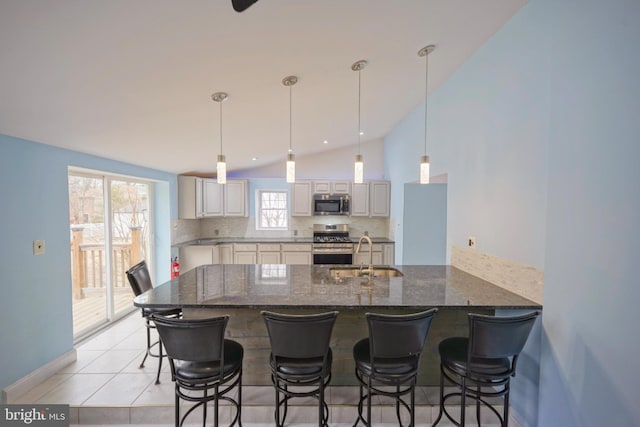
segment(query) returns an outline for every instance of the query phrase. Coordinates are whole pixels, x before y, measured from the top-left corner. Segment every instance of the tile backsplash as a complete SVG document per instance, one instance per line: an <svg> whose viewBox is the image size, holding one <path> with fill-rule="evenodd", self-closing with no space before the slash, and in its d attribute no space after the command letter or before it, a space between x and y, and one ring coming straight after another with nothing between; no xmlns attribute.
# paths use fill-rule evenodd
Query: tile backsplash
<svg viewBox="0 0 640 427"><path fill-rule="evenodd" d="M287 237L313 237L313 224L349 224L351 236L360 236L366 231L371 236L389 238L389 218L347 217L290 217L290 225L288 230L256 230L255 217L241 217L209 218L190 220L175 220L172 224L172 243L177 244L201 238L230 237Z"/></svg>

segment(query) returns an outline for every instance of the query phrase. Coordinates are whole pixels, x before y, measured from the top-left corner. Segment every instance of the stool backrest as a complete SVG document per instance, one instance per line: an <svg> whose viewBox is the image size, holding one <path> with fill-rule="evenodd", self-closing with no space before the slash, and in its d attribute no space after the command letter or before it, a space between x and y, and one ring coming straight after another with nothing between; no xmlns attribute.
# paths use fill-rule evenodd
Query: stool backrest
<svg viewBox="0 0 640 427"><path fill-rule="evenodd" d="M152 315L151 319L155 324L167 354L170 359L195 362L208 362L223 361L224 341L224 336L229 317L228 315L203 319L178 319Z"/></svg>
<svg viewBox="0 0 640 427"><path fill-rule="evenodd" d="M334 311L325 313L305 315L291 315L262 311L261 313L264 319L270 339L272 353L274 357L295 358L303 359L325 357L328 353L331 335L338 312Z"/></svg>
<svg viewBox="0 0 640 427"><path fill-rule="evenodd" d="M539 313L535 312L516 316L490 316L470 313L468 317L469 321L469 333L468 362L472 363L474 358L486 358L490 359L507 358L516 358L522 350L527 340Z"/></svg>
<svg viewBox="0 0 640 427"><path fill-rule="evenodd" d="M369 313L365 314L369 330L370 353L373 364L376 358L400 358L418 356L422 353L433 319L437 311L437 307L423 312L404 315L393 315Z"/></svg>
<svg viewBox="0 0 640 427"><path fill-rule="evenodd" d="M137 296L153 288L153 286L149 272L145 260L142 261L132 267L125 272L133 292Z"/></svg>

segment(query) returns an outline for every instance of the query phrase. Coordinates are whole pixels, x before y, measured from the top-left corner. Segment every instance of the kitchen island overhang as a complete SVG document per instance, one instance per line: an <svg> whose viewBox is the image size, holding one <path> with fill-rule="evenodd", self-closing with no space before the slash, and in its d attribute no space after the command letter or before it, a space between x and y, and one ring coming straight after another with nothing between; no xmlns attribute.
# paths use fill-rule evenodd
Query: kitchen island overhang
<svg viewBox="0 0 640 427"><path fill-rule="evenodd" d="M451 266L391 266L403 276L391 277L346 277L336 274L336 270L354 269L354 266L261 264L255 265L217 264L200 266L135 298L134 305L144 308L158 308L181 307L186 317L207 317L229 314L228 336L242 343L245 348L245 385L271 385L268 362L269 342L266 328L260 315L261 309L289 313L314 313L335 310L340 312L332 334L333 364L333 385L356 385L352 348L355 342L368 334L364 313L371 312L398 314L415 312L435 307L439 309L435 317L422 358L419 385L437 385L439 376L438 343L448 336L467 336L467 313L494 314L498 309L502 314L506 311L541 310L541 305L506 290Z"/></svg>

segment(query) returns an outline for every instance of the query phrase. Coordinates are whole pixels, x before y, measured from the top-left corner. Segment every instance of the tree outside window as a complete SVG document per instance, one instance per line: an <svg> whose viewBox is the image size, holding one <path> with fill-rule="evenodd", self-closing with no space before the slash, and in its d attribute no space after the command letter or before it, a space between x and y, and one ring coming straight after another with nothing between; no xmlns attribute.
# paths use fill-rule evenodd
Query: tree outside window
<svg viewBox="0 0 640 427"><path fill-rule="evenodd" d="M288 230L287 191L265 190L258 190L256 199L257 201L257 215L256 228L264 230Z"/></svg>

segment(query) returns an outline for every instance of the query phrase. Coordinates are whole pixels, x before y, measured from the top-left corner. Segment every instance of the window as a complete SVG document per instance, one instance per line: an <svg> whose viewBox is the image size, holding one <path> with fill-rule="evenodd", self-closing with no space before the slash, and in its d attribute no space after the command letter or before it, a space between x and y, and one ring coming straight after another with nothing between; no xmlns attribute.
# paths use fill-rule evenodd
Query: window
<svg viewBox="0 0 640 427"><path fill-rule="evenodd" d="M258 190L256 193L256 229L263 230L284 230L288 229L288 224L287 219L288 215L287 206L287 190Z"/></svg>

